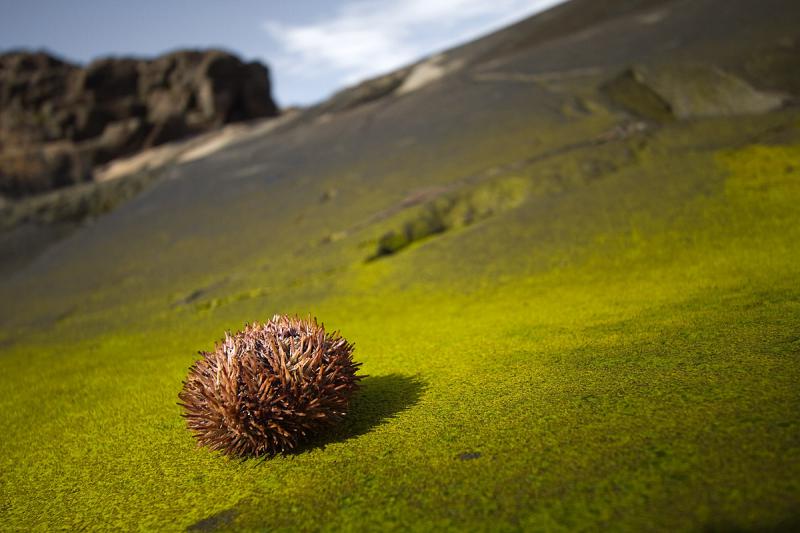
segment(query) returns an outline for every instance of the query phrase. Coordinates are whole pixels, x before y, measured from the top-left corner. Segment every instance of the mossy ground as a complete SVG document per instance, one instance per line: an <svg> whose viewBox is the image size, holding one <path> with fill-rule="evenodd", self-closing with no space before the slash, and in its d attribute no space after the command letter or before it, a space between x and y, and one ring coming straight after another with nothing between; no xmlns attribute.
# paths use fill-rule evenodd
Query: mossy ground
<svg viewBox="0 0 800 533"><path fill-rule="evenodd" d="M510 179L530 182L523 203L478 222L431 237L380 260L364 262L381 235L405 219L404 212L330 244L304 235L305 249L260 255L223 280L187 275L181 283L196 290L154 288L133 298L123 285L93 287L79 312L56 317L40 330L6 329L1 342L0 514L4 529L280 530L517 530L757 530L798 527L800 501L800 148L796 117L777 113L767 118L674 123L650 135L645 143L623 143L619 151L579 150L516 169ZM277 312L312 313L353 341L367 377L347 422L297 453L268 460L228 460L195 446L176 405L178 391L197 350L209 348L226 330ZM753 135L782 128L782 143L765 144ZM597 160L611 161L601 173L576 171ZM157 260L165 263L185 251L177 244ZM122 293L130 304L120 307L113 294ZM298 230L318 222L296 219Z"/></svg>

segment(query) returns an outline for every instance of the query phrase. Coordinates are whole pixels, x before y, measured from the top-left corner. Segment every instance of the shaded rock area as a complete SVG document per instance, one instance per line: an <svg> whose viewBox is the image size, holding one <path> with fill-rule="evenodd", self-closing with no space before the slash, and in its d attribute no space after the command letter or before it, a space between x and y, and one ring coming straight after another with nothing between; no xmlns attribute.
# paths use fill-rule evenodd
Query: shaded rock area
<svg viewBox="0 0 800 533"><path fill-rule="evenodd" d="M756 114L772 111L781 107L787 99L786 95L775 92L757 90L746 81L711 65L695 64L672 64L661 66L636 66L628 69L605 85L605 92L616 104L643 118L659 121Z"/></svg>
<svg viewBox="0 0 800 533"><path fill-rule="evenodd" d="M800 98L800 69L798 65L800 61L800 34L778 40L778 42L756 48L749 54L739 60L731 63L731 70L742 76L759 89L785 92L795 97L795 99Z"/></svg>
<svg viewBox="0 0 800 533"><path fill-rule="evenodd" d="M179 51L150 60L123 58L100 59L83 68L41 52L12 52L0 55L0 194L19 197L91 180L94 166L170 141L215 128L227 123L277 115L278 110L271 97L268 67L256 62L246 63L228 53L216 50L202 51Z"/></svg>

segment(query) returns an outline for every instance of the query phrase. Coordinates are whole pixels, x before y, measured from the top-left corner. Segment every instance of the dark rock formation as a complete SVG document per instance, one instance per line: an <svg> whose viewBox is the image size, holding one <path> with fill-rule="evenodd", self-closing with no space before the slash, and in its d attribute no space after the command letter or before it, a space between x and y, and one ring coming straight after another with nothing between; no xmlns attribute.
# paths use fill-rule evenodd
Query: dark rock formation
<svg viewBox="0 0 800 533"><path fill-rule="evenodd" d="M23 196L91 179L92 167L115 158L192 134L209 130L230 122L277 115L278 110L271 97L268 69L260 63L244 63L233 55L218 50L174 52L151 60L123 58L100 59L82 68L41 52L13 52L0 55L0 194Z"/></svg>

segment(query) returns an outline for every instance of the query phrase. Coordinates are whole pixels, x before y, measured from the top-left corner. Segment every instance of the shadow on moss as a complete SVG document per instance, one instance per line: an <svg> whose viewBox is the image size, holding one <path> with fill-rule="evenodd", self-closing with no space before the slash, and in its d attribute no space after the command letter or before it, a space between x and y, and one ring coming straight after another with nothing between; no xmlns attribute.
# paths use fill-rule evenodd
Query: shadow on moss
<svg viewBox="0 0 800 533"><path fill-rule="evenodd" d="M702 533L753 533L757 532L762 533L787 533L800 531L800 516L792 516L778 522L745 527L737 525L735 523L723 521L710 523L702 529Z"/></svg>
<svg viewBox="0 0 800 533"><path fill-rule="evenodd" d="M417 404L426 388L425 382L419 377L399 374L395 373L381 376L366 376L361 382L360 389L353 399L349 413L342 422L330 430L309 441L304 445L284 455L297 455L338 442L366 434ZM244 503L240 502L232 507L212 515L190 525L186 531L195 532L205 532L226 531L234 528L236 519ZM258 459L256 465L262 466L269 463L270 458L265 456Z"/></svg>
<svg viewBox="0 0 800 533"><path fill-rule="evenodd" d="M199 521L189 526L186 530L188 532L206 532L223 531L230 528L235 518L238 513L235 507L217 513Z"/></svg>
<svg viewBox="0 0 800 533"><path fill-rule="evenodd" d="M361 382L360 389L354 398L349 413L342 422L330 430L314 438L294 452L298 454L365 434L386 423L399 414L413 407L420 399L425 389L425 382L418 377L399 374L390 374L381 376L367 376Z"/></svg>

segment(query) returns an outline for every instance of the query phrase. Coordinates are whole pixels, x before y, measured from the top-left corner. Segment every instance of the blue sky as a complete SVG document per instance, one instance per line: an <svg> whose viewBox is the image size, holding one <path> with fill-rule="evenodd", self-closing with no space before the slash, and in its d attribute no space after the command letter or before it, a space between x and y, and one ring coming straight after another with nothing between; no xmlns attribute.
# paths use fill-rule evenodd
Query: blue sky
<svg viewBox="0 0 800 533"><path fill-rule="evenodd" d="M69 60L85 63L95 58L110 55L154 56L178 48L225 48L249 60L260 60L271 66L274 95L280 105L309 104L320 100L342 87L396 68L420 58L494 30L564 0L316 0L280 1L232 0L74 0L0 0L0 51L16 48L46 49Z"/></svg>

